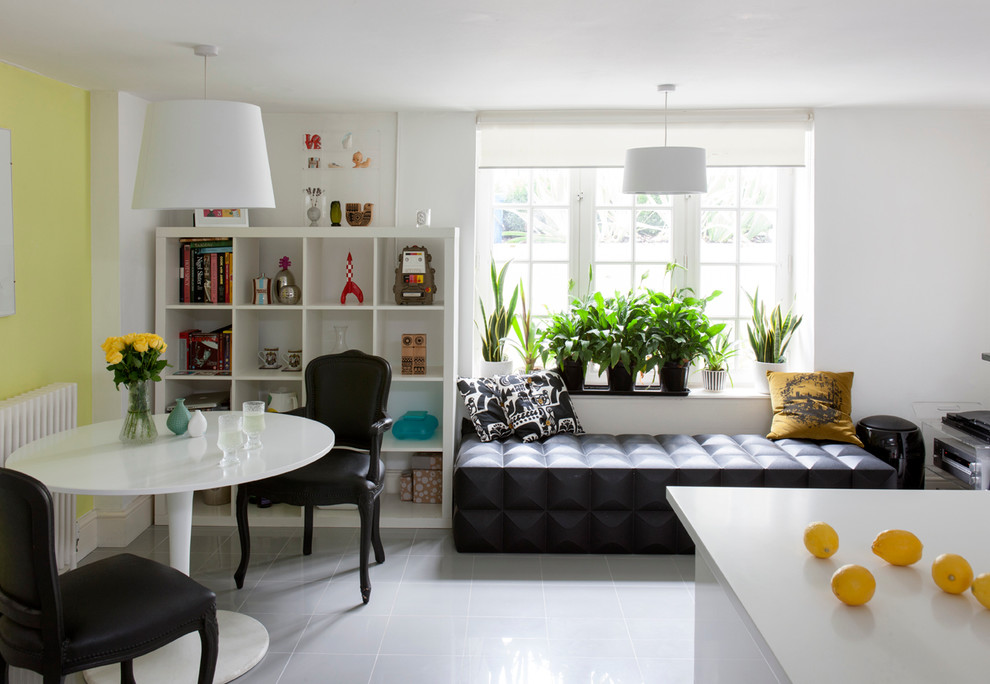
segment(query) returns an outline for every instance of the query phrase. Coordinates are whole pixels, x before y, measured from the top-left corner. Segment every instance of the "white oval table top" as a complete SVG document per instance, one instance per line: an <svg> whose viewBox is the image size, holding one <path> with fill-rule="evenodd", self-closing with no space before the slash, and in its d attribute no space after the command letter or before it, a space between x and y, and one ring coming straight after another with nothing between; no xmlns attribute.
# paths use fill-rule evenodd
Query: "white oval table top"
<svg viewBox="0 0 990 684"><path fill-rule="evenodd" d="M266 412L266 428L261 437L263 448L239 453L241 464L221 469L218 464L222 454L217 445L217 416L226 412L204 412L208 426L204 437L174 436L166 427L167 414L154 415L159 436L149 444L131 445L118 441L123 419L83 426L44 437L14 451L7 459L6 466L37 478L53 491L76 494L103 495L131 495L164 494L207 489L253 481L293 470L316 460L333 447L334 432L324 424L301 417Z"/></svg>

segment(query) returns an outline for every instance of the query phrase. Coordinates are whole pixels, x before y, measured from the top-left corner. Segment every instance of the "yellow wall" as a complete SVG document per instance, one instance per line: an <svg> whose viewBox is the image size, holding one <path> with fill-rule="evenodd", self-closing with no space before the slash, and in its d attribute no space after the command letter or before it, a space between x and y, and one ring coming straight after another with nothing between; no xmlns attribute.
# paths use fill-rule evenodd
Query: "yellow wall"
<svg viewBox="0 0 990 684"><path fill-rule="evenodd" d="M10 129L13 167L13 208L16 292L16 314L0 319L0 347L4 366L0 378L0 398L9 397L51 382L73 381L79 384L79 423L85 424L91 421L91 346L89 124L89 92L0 63L0 127Z"/></svg>
<svg viewBox="0 0 990 684"><path fill-rule="evenodd" d="M0 317L0 398L7 398L52 382L70 381L78 383L78 424L91 423L92 350L91 345L90 150L89 92L0 62L0 127L11 130L16 309L14 316ZM90 508L87 496L79 508Z"/></svg>

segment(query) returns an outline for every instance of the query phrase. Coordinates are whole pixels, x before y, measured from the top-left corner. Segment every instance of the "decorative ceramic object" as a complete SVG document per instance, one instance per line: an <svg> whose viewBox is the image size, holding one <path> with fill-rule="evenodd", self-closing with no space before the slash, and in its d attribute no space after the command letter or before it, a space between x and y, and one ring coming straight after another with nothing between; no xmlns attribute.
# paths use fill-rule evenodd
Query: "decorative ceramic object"
<svg viewBox="0 0 990 684"><path fill-rule="evenodd" d="M205 434L207 427L207 421L201 410L196 410L193 413L188 423L187 430L190 437L200 437Z"/></svg>
<svg viewBox="0 0 990 684"><path fill-rule="evenodd" d="M703 383L704 390L718 392L725 390L728 374L727 370L714 370L702 369Z"/></svg>
<svg viewBox="0 0 990 684"><path fill-rule="evenodd" d="M334 344L331 350L331 353L338 354L348 350L349 348L347 340L347 326L334 326L335 340Z"/></svg>
<svg viewBox="0 0 990 684"><path fill-rule="evenodd" d="M252 304L259 305L269 305L272 301L271 284L271 280L263 273L259 277L252 279L253 285L253 289Z"/></svg>
<svg viewBox="0 0 990 684"><path fill-rule="evenodd" d="M757 392L769 395L770 393L767 375L767 371L782 371L786 370L786 363L776 363L754 362L754 378L755 388Z"/></svg>
<svg viewBox="0 0 990 684"><path fill-rule="evenodd" d="M128 403L127 412L119 436L120 442L131 443L146 443L156 440L158 433L151 413L153 381L149 380L139 380L126 385L128 392Z"/></svg>
<svg viewBox="0 0 990 684"><path fill-rule="evenodd" d="M307 133L305 136L305 144L307 149L321 150L321 136L318 134L311 134Z"/></svg>
<svg viewBox="0 0 990 684"><path fill-rule="evenodd" d="M348 133L344 135L341 141L341 145L343 149L351 149L353 144L353 137L352 133L348 132Z"/></svg>
<svg viewBox="0 0 990 684"><path fill-rule="evenodd" d="M278 361L279 359L279 347L266 347L258 353L259 362L262 364L258 369L275 369L279 367Z"/></svg>
<svg viewBox="0 0 990 684"><path fill-rule="evenodd" d="M356 296L359 303L363 303L363 292L353 281L353 263L350 251L347 257L346 274L347 280L341 294L340 303L345 305L347 295L352 294Z"/></svg>
<svg viewBox="0 0 990 684"><path fill-rule="evenodd" d="M340 201L334 199L331 203L330 216L332 228L341 226L341 219L342 217Z"/></svg>
<svg viewBox="0 0 990 684"><path fill-rule="evenodd" d="M277 273L274 282L274 294L277 300L283 304L294 304L298 303L301 294L295 282L294 276L288 269L292 264L291 260L287 256L283 256L278 263L281 270Z"/></svg>
<svg viewBox="0 0 990 684"><path fill-rule="evenodd" d="M356 227L362 227L370 224L373 217L373 203L365 203L362 210L360 203L347 203L345 208L346 210L346 219L349 225Z"/></svg>
<svg viewBox="0 0 990 684"><path fill-rule="evenodd" d="M190 413L184 402L184 398L177 398L175 406L169 415L166 422L166 426L170 431L176 435L183 435L187 430L190 419Z"/></svg>
<svg viewBox="0 0 990 684"><path fill-rule="evenodd" d="M299 407L297 395L284 387L270 394L266 403L269 411L283 413L294 410Z"/></svg>
<svg viewBox="0 0 990 684"><path fill-rule="evenodd" d="M352 159L354 166L353 168L366 168L370 165L371 161L371 157L365 158L359 150L353 154Z"/></svg>
<svg viewBox="0 0 990 684"><path fill-rule="evenodd" d="M318 226L318 222L322 215L322 211L320 207L322 200L323 192L322 188L316 187L307 187L305 191L309 198L309 206L306 211L307 218L310 222L310 227L314 227Z"/></svg>
<svg viewBox="0 0 990 684"><path fill-rule="evenodd" d="M512 373L513 363L511 360L496 361L495 362L481 360L479 372L481 377L493 377L497 376L508 375Z"/></svg>

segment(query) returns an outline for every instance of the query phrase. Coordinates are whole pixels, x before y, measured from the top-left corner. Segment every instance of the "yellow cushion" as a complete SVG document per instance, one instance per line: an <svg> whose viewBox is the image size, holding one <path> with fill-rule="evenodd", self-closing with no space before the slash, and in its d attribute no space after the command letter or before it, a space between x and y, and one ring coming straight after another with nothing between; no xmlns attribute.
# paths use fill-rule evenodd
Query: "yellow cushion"
<svg viewBox="0 0 990 684"><path fill-rule="evenodd" d="M807 373L769 371L767 375L771 398L773 416L769 439L797 438L846 442L863 446L855 431L855 427L851 419L851 395L853 372L836 373L823 371Z"/></svg>

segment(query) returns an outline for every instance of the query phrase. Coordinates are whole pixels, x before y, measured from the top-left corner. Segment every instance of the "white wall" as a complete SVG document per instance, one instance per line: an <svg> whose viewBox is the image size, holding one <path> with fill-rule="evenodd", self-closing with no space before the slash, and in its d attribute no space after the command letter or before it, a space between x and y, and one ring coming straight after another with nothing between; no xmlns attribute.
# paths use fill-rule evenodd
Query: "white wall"
<svg viewBox="0 0 990 684"><path fill-rule="evenodd" d="M431 209L431 226L460 226L460 284L457 333L459 354L457 373L469 376L471 368L473 284L475 201L475 114L469 113L399 113L396 187L397 226L415 226L415 212L420 209Z"/></svg>
<svg viewBox="0 0 990 684"><path fill-rule="evenodd" d="M913 421L912 401L980 401L990 407L990 363L981 360L981 352L990 351L990 315L987 261L990 249L990 111L968 111L827 109L815 111L815 357L817 369L854 372L853 419L879 413L899 415Z"/></svg>

